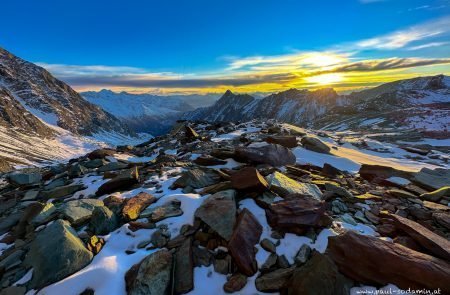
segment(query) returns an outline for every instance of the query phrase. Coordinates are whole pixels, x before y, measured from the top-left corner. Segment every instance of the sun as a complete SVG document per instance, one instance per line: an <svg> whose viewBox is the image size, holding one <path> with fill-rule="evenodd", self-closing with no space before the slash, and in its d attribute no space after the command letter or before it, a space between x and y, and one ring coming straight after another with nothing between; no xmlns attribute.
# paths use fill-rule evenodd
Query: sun
<svg viewBox="0 0 450 295"><path fill-rule="evenodd" d="M341 74L335 73L331 73L329 74L325 74L309 77L305 79L309 82L318 84L323 85L327 85L343 81L345 79L344 78Z"/></svg>

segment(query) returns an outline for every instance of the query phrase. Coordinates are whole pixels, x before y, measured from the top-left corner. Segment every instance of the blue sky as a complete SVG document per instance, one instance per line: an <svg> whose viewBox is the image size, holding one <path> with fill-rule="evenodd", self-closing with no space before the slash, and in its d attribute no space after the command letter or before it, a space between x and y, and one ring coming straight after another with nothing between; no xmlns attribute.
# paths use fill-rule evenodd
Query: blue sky
<svg viewBox="0 0 450 295"><path fill-rule="evenodd" d="M79 90L106 88L139 92L212 92L230 88L240 91L274 91L292 87L310 87L333 86L341 89L364 87L394 79L426 74L449 73L450 43L450 0L391 0L263 1L88 1L82 0L60 1L38 1L28 0L2 2L2 16L0 20L0 46L27 60L38 63Z"/></svg>

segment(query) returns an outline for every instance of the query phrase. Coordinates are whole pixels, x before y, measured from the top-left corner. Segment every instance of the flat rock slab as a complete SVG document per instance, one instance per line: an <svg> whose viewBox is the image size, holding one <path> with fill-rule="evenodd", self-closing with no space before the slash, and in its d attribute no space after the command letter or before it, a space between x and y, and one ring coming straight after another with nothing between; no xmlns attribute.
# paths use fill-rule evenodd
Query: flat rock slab
<svg viewBox="0 0 450 295"><path fill-rule="evenodd" d="M441 198L446 197L450 197L450 186L445 186L433 191L428 193L424 193L420 195L421 198L426 200L436 202L440 200Z"/></svg>
<svg viewBox="0 0 450 295"><path fill-rule="evenodd" d="M405 233L413 239L424 248L428 250L430 254L443 259L450 261L450 242L444 238L436 234L419 224L413 221L391 213L390 217L394 222L394 226Z"/></svg>
<svg viewBox="0 0 450 295"><path fill-rule="evenodd" d="M97 207L103 207L104 205L103 200L93 199L79 199L81 200L76 200L65 202L59 210L62 215L73 225L76 226L81 224L87 221L91 218L93 210Z"/></svg>
<svg viewBox="0 0 450 295"><path fill-rule="evenodd" d="M99 187L96 193L97 197L98 196L115 192L119 190L126 189L139 182L139 174L138 172L137 167L124 172L105 183Z"/></svg>
<svg viewBox="0 0 450 295"><path fill-rule="evenodd" d="M76 231L71 227L67 221L58 220L53 223L37 234L37 236L31 244L31 248L26 257L25 263L34 269L32 278L28 286L32 289L35 288L37 289L58 281L74 273L89 264L93 256L91 252L87 250L83 243L78 237Z"/></svg>
<svg viewBox="0 0 450 295"><path fill-rule="evenodd" d="M186 238L175 254L175 259L174 282L174 289L176 294L184 294L190 292L194 287L194 272L192 240L191 238Z"/></svg>
<svg viewBox="0 0 450 295"><path fill-rule="evenodd" d="M156 202L158 200L153 195L143 192L142 192L131 198L127 199L125 199L123 208L122 209L122 217L127 221L129 221L137 219L142 211L147 207L152 204Z"/></svg>
<svg viewBox="0 0 450 295"><path fill-rule="evenodd" d="M250 163L255 164L267 164L276 167L287 165L291 165L295 164L296 160L295 156L290 149L277 144L269 144L258 148L240 147L236 148L234 156L235 160L242 162Z"/></svg>
<svg viewBox="0 0 450 295"><path fill-rule="evenodd" d="M324 153L326 154L330 153L330 147L324 143L318 138L310 136L304 136L306 137L302 137L301 142L304 148L320 153Z"/></svg>
<svg viewBox="0 0 450 295"><path fill-rule="evenodd" d="M412 180L414 182L420 186L429 189L436 190L449 185L450 181L450 169L437 168L433 170L428 168L423 168L418 172L414 173Z"/></svg>
<svg viewBox="0 0 450 295"><path fill-rule="evenodd" d="M257 192L263 192L268 189L269 185L263 176L259 173L257 169L253 167L246 167L231 175L231 183L233 188L239 190Z"/></svg>
<svg viewBox="0 0 450 295"><path fill-rule="evenodd" d="M209 170L199 169L196 168L182 173L181 177L180 177L173 183L172 188L181 188L190 187L195 189L210 186L219 182L220 180L220 175L213 170Z"/></svg>
<svg viewBox="0 0 450 295"><path fill-rule="evenodd" d="M422 288L434 290L440 288L444 295L450 293L450 286L449 282L450 274L450 265L447 261L424 254L410 249L401 245L370 236L360 235L352 231L348 231L343 234L328 238L328 244L327 253L338 267L340 272L349 278L359 283L373 285L386 285L391 283L402 289L422 289Z"/></svg>
<svg viewBox="0 0 450 295"><path fill-rule="evenodd" d="M319 201L311 197L299 195L291 199L279 201L272 203L266 211L267 220L272 227L283 232L290 232L299 234L303 234L307 230L312 227L316 228L326 225L322 223L322 219L325 215L326 203L322 201Z"/></svg>
<svg viewBox="0 0 450 295"><path fill-rule="evenodd" d="M257 271L257 263L255 259L255 245L259 242L262 232L262 227L253 214L249 210L245 209L240 213L236 222L236 226L228 244L228 248L240 272L249 277L253 276Z"/></svg>
<svg viewBox="0 0 450 295"><path fill-rule="evenodd" d="M235 199L236 192L233 190L228 190L226 191L222 191L208 197L196 211L195 213L195 217L200 219L224 239L229 241L232 235L236 217L236 206Z"/></svg>
<svg viewBox="0 0 450 295"><path fill-rule="evenodd" d="M54 188L50 190L43 191L42 190L41 195L43 199L56 199L74 194L76 192L84 188L84 185L78 184L74 185L69 185L61 186Z"/></svg>
<svg viewBox="0 0 450 295"><path fill-rule="evenodd" d="M270 189L278 194L282 197L286 197L291 194L297 194L308 195L318 200L321 200L322 193L317 185L308 183L302 183L298 182L279 172L275 172L270 175L266 177Z"/></svg>
<svg viewBox="0 0 450 295"><path fill-rule="evenodd" d="M278 144L287 148L293 148L298 146L297 140L296 136L270 136L266 138L266 142L276 144Z"/></svg>

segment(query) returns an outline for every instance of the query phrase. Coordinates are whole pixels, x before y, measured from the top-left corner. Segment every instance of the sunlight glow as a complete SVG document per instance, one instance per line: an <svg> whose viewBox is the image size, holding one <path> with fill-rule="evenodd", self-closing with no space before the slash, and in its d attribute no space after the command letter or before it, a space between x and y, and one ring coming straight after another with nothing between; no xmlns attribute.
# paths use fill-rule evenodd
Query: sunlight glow
<svg viewBox="0 0 450 295"><path fill-rule="evenodd" d="M312 83L316 83L322 85L327 85L343 81L344 79L345 78L341 75L343 74L333 73L329 73L331 74L324 74L310 77L306 78L307 81Z"/></svg>

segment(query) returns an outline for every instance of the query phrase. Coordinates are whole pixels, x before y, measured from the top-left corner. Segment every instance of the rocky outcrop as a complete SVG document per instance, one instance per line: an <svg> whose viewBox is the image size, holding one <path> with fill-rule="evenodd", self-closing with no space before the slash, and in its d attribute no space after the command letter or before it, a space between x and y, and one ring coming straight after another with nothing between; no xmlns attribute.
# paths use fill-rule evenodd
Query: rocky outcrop
<svg viewBox="0 0 450 295"><path fill-rule="evenodd" d="M295 155L288 148L275 144L269 144L258 148L238 147L235 151L234 158L238 161L255 164L268 164L275 167L294 164L296 161Z"/></svg>
<svg viewBox="0 0 450 295"><path fill-rule="evenodd" d="M269 185L262 175L260 174L256 168L252 167L246 167L232 174L231 179L231 186L235 189L250 192L262 192L268 189Z"/></svg>

